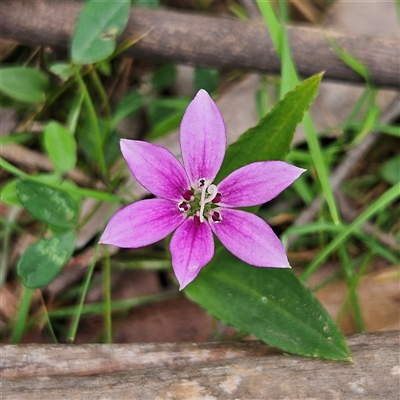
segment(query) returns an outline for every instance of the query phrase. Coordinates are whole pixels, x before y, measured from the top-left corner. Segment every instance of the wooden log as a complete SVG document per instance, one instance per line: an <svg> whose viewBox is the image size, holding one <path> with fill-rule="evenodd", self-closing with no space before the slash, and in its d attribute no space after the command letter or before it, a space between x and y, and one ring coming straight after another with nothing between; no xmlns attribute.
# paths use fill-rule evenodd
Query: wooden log
<svg viewBox="0 0 400 400"><path fill-rule="evenodd" d="M154 59L159 62L169 62L260 71L275 74L280 72L280 63L270 36L262 22L244 21L231 18L206 16L199 14L141 8L132 8L129 22L123 37L142 38L126 52L134 57ZM292 54L296 65L301 75L306 77L325 70L325 78L351 82L363 82L363 78L345 64L331 47L326 37L330 37L339 46L359 60L369 69L372 81L378 86L400 88L399 62L400 56L399 38L384 38L349 35L333 32L323 32L321 29L303 26L288 26ZM14 39L24 43L37 44L59 48L67 48L82 4L72 1L26 0L0 0L0 32L3 37Z"/></svg>
<svg viewBox="0 0 400 400"><path fill-rule="evenodd" d="M0 348L1 394L2 399L119 399L336 399L399 399L399 332L387 332L382 334L358 335L349 338L348 342L353 354L354 363L333 362L286 355L279 351L259 342L186 344L117 344L109 345L95 344L75 346L71 345L4 345Z"/></svg>

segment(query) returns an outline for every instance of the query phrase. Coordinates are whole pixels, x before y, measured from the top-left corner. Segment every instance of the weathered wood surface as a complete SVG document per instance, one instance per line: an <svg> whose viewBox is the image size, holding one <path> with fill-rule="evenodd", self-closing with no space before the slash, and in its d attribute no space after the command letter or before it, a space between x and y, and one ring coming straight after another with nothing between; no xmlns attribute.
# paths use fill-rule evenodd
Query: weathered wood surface
<svg viewBox="0 0 400 400"><path fill-rule="evenodd" d="M258 342L234 343L175 344L73 345L5 345L0 348L1 362L1 399L189 399L361 399L399 399L400 394L399 332L388 332L380 334L352 336L348 340L353 355L354 363L331 362L287 355Z"/></svg>
<svg viewBox="0 0 400 400"><path fill-rule="evenodd" d="M132 8L128 25L123 37L143 37L126 52L134 57L154 59L159 62L171 62L262 71L269 73L280 73L280 63L271 39L262 22L244 21L231 18L205 16L200 14L138 8ZM400 87L399 63L400 55L399 37L390 38L368 37L331 32L324 32L320 29L301 26L289 26L288 30L293 58L301 75L308 76L325 70L325 78L354 82L363 82L362 78L342 61L331 47L326 36L330 37L337 44L364 64L370 71L372 80L379 86ZM70 1L33 0L0 0L0 35L26 43L46 45L58 48L67 48L83 3Z"/></svg>

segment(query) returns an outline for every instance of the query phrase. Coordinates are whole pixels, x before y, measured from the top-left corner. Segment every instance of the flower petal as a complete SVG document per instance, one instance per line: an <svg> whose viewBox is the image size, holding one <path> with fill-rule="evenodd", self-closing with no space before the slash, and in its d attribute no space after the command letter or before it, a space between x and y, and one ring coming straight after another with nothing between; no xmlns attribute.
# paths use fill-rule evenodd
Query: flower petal
<svg viewBox="0 0 400 400"><path fill-rule="evenodd" d="M178 210L177 204L171 201L163 199L149 199L136 202L118 211L111 219L105 229L100 239L100 243L113 245L124 248L136 248L149 245L163 239L179 226L185 218L185 214Z"/></svg>
<svg viewBox="0 0 400 400"><path fill-rule="evenodd" d="M266 222L257 216L251 213L239 210L221 208L219 211L222 217L222 221L218 223L210 222L211 228L223 245L234 255L249 264L261 267L266 267L285 268L290 267L284 248L281 242Z"/></svg>
<svg viewBox="0 0 400 400"><path fill-rule="evenodd" d="M221 114L216 105L205 90L200 90L188 107L182 119L180 130L180 143L183 162L187 173L190 180L193 185L197 183L200 178L204 178L212 182L221 166L224 157L226 146L226 134L225 125Z"/></svg>
<svg viewBox="0 0 400 400"><path fill-rule="evenodd" d="M195 279L201 268L211 261L214 254L214 243L211 229L207 222L201 223L200 226L196 226L193 219L191 218L185 221L176 231L173 236L170 243L170 247L174 272L179 282L181 290L188 284Z"/></svg>
<svg viewBox="0 0 400 400"><path fill-rule="evenodd" d="M166 148L143 141L121 139L120 143L122 154L127 162L132 173L142 186L155 195L164 198L172 200L180 200L185 190L189 189L190 185L185 171L182 165L176 157Z"/></svg>
<svg viewBox="0 0 400 400"><path fill-rule="evenodd" d="M218 192L222 194L220 206L237 207L242 207L258 205L266 202L274 198L295 181L305 170L294 166L282 161L267 161L265 162L256 162L240 168L229 175L218 185Z"/></svg>

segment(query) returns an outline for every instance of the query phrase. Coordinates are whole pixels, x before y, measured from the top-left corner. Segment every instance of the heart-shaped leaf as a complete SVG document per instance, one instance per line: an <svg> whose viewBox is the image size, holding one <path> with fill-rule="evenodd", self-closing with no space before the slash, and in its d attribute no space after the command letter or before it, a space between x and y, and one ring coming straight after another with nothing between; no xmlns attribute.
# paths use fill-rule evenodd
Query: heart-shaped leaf
<svg viewBox="0 0 400 400"><path fill-rule="evenodd" d="M75 232L72 231L56 235L49 238L39 240L28 248L22 256L17 266L17 272L26 287L33 288L40 288L46 286L56 278L73 253L77 237Z"/></svg>
<svg viewBox="0 0 400 400"><path fill-rule="evenodd" d="M65 191L43 184L43 183L30 180L25 180L17 182L17 194L19 199L26 209L39 220L53 226L65 229L69 229L75 226L78 216L78 206L72 197Z"/></svg>
<svg viewBox="0 0 400 400"><path fill-rule="evenodd" d="M18 101L30 103L39 103L45 101L45 92L48 88L49 84L49 80L47 76L37 69L26 67L6 67L0 69L0 90L8 96Z"/></svg>
<svg viewBox="0 0 400 400"><path fill-rule="evenodd" d="M67 172L74 168L76 161L76 142L74 137L67 128L55 121L51 121L46 126L44 133L44 145L49 156L57 170L63 173Z"/></svg>

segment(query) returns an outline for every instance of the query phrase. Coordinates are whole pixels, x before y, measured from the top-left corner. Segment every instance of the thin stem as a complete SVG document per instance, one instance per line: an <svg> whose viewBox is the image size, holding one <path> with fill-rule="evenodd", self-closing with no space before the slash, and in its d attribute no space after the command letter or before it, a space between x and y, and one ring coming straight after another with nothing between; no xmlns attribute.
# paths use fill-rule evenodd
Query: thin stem
<svg viewBox="0 0 400 400"><path fill-rule="evenodd" d="M92 101L86 86L78 70L75 75L77 82L84 96L84 101L89 115L89 119L92 126L95 141L94 145L95 145L96 158L97 158L102 175L105 175L106 171L106 167L104 157L102 145L103 141L102 140L97 117L95 109Z"/></svg>
<svg viewBox="0 0 400 400"><path fill-rule="evenodd" d="M339 247L339 253L342 263L343 270L346 280L348 288L348 298L351 303L354 319L356 326L357 332L364 332L364 323L358 298L356 291L358 284L358 277L354 275L354 271L352 267L352 263L350 259L347 251L344 245Z"/></svg>
<svg viewBox="0 0 400 400"><path fill-rule="evenodd" d="M112 113L107 94L96 70L92 65L90 68L90 76L92 80L94 86L99 94L102 101L102 106L105 112L106 120L106 134L103 142L106 143L108 138L111 133L111 115Z"/></svg>
<svg viewBox="0 0 400 400"><path fill-rule="evenodd" d="M109 103L107 94L96 70L93 66L90 66L90 76L94 85L100 96L103 103L103 107L105 111L107 118L110 118L111 114L111 108Z"/></svg>
<svg viewBox="0 0 400 400"><path fill-rule="evenodd" d="M323 261L335 250L357 229L366 221L393 201L400 196L400 182L388 190L362 213L356 219L334 238L314 260L301 275L302 280L307 280Z"/></svg>
<svg viewBox="0 0 400 400"><path fill-rule="evenodd" d="M107 247L105 249L104 268L103 272L104 302L104 339L105 343L112 343L112 319L111 314L112 310L111 301L111 269L110 256Z"/></svg>
<svg viewBox="0 0 400 400"><path fill-rule="evenodd" d="M99 249L99 245L96 245L92 259L85 279L82 290L80 299L77 307L75 313L71 327L70 331L67 338L68 342L74 342L76 335L80 319L82 313L83 305L89 286L93 273L96 264L98 251Z"/></svg>
<svg viewBox="0 0 400 400"><path fill-rule="evenodd" d="M48 311L47 310L45 302L41 291L39 291L40 293L42 303L44 312L43 312L45 316L47 324L50 334L53 339L54 343L58 343L58 341L52 326Z"/></svg>
<svg viewBox="0 0 400 400"><path fill-rule="evenodd" d="M14 326L14 330L10 339L10 343L15 344L19 343L21 339L25 329L26 323L28 316L33 295L35 289L31 289L24 286L21 301L19 307L18 313L17 320Z"/></svg>

